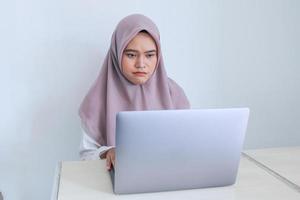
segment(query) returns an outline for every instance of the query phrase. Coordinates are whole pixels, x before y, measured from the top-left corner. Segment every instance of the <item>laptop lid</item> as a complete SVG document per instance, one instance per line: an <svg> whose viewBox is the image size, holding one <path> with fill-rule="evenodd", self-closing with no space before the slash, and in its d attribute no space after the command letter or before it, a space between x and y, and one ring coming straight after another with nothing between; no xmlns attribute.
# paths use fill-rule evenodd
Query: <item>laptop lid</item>
<svg viewBox="0 0 300 200"><path fill-rule="evenodd" d="M174 110L142 111L127 111L118 113L116 121L116 150L114 182L114 192L118 194L122 194L176 190L224 186L235 183L237 172L248 120L249 112L249 108L230 108L228 109L208 109Z"/></svg>

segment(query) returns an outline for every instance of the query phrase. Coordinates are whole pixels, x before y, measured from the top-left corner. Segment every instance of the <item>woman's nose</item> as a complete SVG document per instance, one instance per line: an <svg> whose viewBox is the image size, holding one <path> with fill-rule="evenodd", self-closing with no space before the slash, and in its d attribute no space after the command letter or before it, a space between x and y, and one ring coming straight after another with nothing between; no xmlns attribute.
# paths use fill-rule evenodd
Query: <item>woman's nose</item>
<svg viewBox="0 0 300 200"><path fill-rule="evenodd" d="M136 63L136 68L145 68L145 64L143 56L139 56Z"/></svg>

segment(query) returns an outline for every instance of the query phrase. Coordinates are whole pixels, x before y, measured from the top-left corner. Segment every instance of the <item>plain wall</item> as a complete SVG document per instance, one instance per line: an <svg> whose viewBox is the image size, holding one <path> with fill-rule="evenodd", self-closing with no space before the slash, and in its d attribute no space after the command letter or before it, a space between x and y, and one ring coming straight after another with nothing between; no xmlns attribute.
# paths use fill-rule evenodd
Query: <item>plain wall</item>
<svg viewBox="0 0 300 200"><path fill-rule="evenodd" d="M37 1L31 0L25 1L17 0L0 3L0 28L0 68L1 109L0 122L0 190L6 199L12 200L23 199L37 200L50 198L55 167L59 160L78 160L78 148L81 137L78 108L87 91L97 76L109 46L111 35L117 23L124 17L133 13L141 13L151 17L160 29L163 56L168 74L184 88L193 108L250 107L251 114L244 148L258 148L300 145L299 124L300 108L300 54L299 24L300 18L300 0L250 0L246 1L232 0L223 1L219 0L151 1L99 1L95 0L79 1Z"/></svg>

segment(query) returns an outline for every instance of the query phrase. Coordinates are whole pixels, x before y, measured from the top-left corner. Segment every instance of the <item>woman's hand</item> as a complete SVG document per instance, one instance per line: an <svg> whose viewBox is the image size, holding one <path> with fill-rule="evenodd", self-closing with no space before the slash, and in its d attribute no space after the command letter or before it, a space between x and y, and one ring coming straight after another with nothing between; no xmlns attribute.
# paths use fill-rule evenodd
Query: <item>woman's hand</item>
<svg viewBox="0 0 300 200"><path fill-rule="evenodd" d="M106 165L108 170L109 170L113 169L111 168L115 166L115 148L113 148L109 149L106 153Z"/></svg>

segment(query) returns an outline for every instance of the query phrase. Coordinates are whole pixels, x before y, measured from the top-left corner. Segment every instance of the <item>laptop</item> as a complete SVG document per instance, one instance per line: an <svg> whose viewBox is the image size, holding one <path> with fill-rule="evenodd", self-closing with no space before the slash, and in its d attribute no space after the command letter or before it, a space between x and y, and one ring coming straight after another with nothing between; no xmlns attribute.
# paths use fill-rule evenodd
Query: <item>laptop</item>
<svg viewBox="0 0 300 200"><path fill-rule="evenodd" d="M201 109L179 110L134 111L118 112L116 120L116 143L115 168L110 173L112 180L114 194L125 194L179 190L226 186L231 185L235 183L248 120L249 112L249 108L228 108L224 109Z"/></svg>

